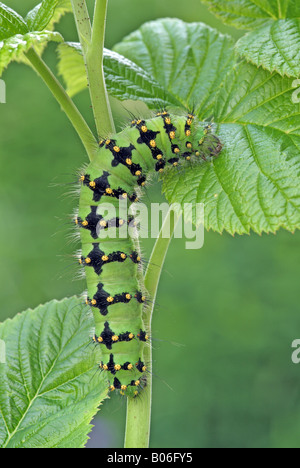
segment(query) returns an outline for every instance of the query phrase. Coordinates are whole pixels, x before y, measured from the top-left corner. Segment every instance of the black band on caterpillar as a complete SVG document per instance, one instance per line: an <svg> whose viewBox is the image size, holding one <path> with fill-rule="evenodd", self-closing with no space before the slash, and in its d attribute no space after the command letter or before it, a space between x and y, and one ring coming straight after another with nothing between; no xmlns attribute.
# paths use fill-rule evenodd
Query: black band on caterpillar
<svg viewBox="0 0 300 468"><path fill-rule="evenodd" d="M163 173L166 169L186 164L203 164L218 156L222 149L222 145L218 137L212 133L212 125L202 124L191 112L184 116L173 115L165 110L148 120L138 119L132 121L131 125L118 134L109 136L99 143L99 152L80 178L81 192L79 212L74 224L81 228L82 251L79 260L86 273L88 292L86 302L93 310L95 321L95 332L93 341L101 346L102 358L100 368L107 373L108 385L111 391L117 390L129 397L136 397L147 383L146 365L144 361L144 349L150 339L143 322L143 308L147 306L147 296L141 283L140 265L142 261L137 241L129 237L113 239L101 239L101 232L114 228L118 231L125 225L135 226L134 216L129 215L124 219L117 207L116 215L107 220L101 213L101 205L110 200L116 208L116 199L127 199L130 205L138 200L137 189L144 186L151 172Z"/></svg>
<svg viewBox="0 0 300 468"><path fill-rule="evenodd" d="M122 263L126 261L127 258L129 258L135 263L141 263L141 258L138 252L133 252L129 255L123 252L119 251L113 252L107 255L106 255L104 251L100 250L99 243L93 243L93 248L91 252L85 257L81 256L79 260L79 263L84 266L92 267L98 276L103 272L103 266L111 263L116 262Z"/></svg>

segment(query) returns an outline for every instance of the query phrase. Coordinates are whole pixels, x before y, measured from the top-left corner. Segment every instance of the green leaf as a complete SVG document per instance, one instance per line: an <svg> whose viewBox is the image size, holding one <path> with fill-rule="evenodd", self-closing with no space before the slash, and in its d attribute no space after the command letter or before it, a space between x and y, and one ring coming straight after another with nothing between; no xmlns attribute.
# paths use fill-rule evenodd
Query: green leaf
<svg viewBox="0 0 300 468"><path fill-rule="evenodd" d="M9 38L0 41L0 77L5 69L11 61L25 61L24 53L29 50L32 46L36 48L40 51L40 47L42 49L44 45L48 43L49 41L62 42L63 40L62 36L57 32L45 31L39 32L30 32L23 35L18 34Z"/></svg>
<svg viewBox="0 0 300 468"><path fill-rule="evenodd" d="M141 99L151 108L157 108L164 105L166 101L170 104L179 106L179 102L170 95L146 72L134 63L117 53L104 48L104 71L106 80L106 84L109 94L121 100L132 99ZM72 96L87 88L87 77L80 43L63 43L58 46L59 60L58 71L63 78L67 86L67 93Z"/></svg>
<svg viewBox="0 0 300 468"><path fill-rule="evenodd" d="M191 109L196 109L199 115L206 118L209 114L216 90L222 82L227 73L231 70L235 62L232 39L228 36L223 35L201 23L186 23L177 19L163 19L146 23L138 30L130 35L114 47L116 51L129 59L143 69L164 88L165 92L180 102L182 106Z"/></svg>
<svg viewBox="0 0 300 468"><path fill-rule="evenodd" d="M289 19L269 22L264 26L256 30L245 35L237 42L236 49L239 54L256 65L267 69L272 72L276 71L282 75L298 77L300 73L300 19Z"/></svg>
<svg viewBox="0 0 300 468"><path fill-rule="evenodd" d="M43 0L42 3L38 4L35 8L28 13L25 19L30 30L31 31L41 31L46 28L53 16L55 10L59 0Z"/></svg>
<svg viewBox="0 0 300 468"><path fill-rule="evenodd" d="M23 34L29 31L25 21L20 15L10 8L1 2L0 3L0 40L4 39L16 34Z"/></svg>
<svg viewBox="0 0 300 468"><path fill-rule="evenodd" d="M298 0L201 0L206 4L207 4L210 10L226 24L234 26L238 28L250 30L260 26L264 26L268 20L275 20L286 18L300 18L300 4Z"/></svg>
<svg viewBox="0 0 300 468"><path fill-rule="evenodd" d="M218 159L213 162L187 168L183 176L175 177L171 172L167 173L163 181L163 189L170 203L205 203L205 227L220 232L225 230L232 234L249 233L251 229L257 233L277 231L281 227L291 231L300 228L300 105L293 103L293 80L259 69L249 64L241 63L228 76L217 96L214 115L217 123L216 132L224 145L224 149ZM197 225L196 215L193 211L192 221Z"/></svg>
<svg viewBox="0 0 300 468"><path fill-rule="evenodd" d="M55 27L55 24L59 22L62 17L63 16L67 13L72 12L72 6L70 0L58 0L57 5L55 9L52 17L50 21L46 26L48 31L53 31Z"/></svg>
<svg viewBox="0 0 300 468"><path fill-rule="evenodd" d="M107 385L97 367L100 357L97 349L87 346L93 322L87 315L86 310L79 298L70 298L60 302L54 301L18 315L13 319L0 324L0 339L5 343L6 353L5 363L0 363L0 447L5 448L76 448L83 447L87 440L87 435L91 429L90 422L97 411L99 403L107 396Z"/></svg>
<svg viewBox="0 0 300 468"><path fill-rule="evenodd" d="M231 1L225 0L203 0L209 5L211 10L226 23L233 25L239 28L254 30L244 36L237 42L236 49L241 56L256 65L261 66L271 72L276 71L282 75L298 77L300 72L300 2L296 0L235 0Z"/></svg>

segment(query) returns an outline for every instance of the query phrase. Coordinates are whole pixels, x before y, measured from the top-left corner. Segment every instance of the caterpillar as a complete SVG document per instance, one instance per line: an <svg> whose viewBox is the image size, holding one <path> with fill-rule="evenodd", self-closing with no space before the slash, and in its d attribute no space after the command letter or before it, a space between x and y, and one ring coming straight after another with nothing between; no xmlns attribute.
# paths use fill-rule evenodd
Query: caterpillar
<svg viewBox="0 0 300 468"><path fill-rule="evenodd" d="M80 175L80 199L78 213L75 218L75 223L80 231L82 248L78 260L85 272L87 287L86 303L92 310L95 320L95 332L92 339L97 345L101 346L102 360L98 367L106 373L109 389L118 392L131 398L138 396L147 383L147 365L144 361L145 346L149 345L150 338L143 322L143 312L148 300L143 284L142 260L137 240L127 234L128 225L134 222L134 216L120 216L119 200L126 200L129 206L138 202L139 192L147 183L151 174L156 172L161 174L169 168L179 166L183 163L200 164L217 157L223 148L218 137L213 134L212 126L201 123L191 111L186 115L172 115L165 109L146 120L135 119L121 132L100 141L97 155L87 168ZM105 216L102 209L109 202L116 208L116 216L112 218ZM114 228L119 234L118 238L102 235L108 232ZM126 233L120 236L122 229Z"/></svg>

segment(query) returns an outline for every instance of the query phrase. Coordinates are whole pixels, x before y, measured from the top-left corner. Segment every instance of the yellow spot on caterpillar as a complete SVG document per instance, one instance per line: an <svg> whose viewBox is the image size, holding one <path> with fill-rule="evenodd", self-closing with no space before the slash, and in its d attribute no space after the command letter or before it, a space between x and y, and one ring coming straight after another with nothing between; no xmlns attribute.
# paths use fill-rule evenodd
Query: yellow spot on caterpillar
<svg viewBox="0 0 300 468"><path fill-rule="evenodd" d="M130 166L131 164L132 166L132 160L129 158L126 159L126 164Z"/></svg>
<svg viewBox="0 0 300 468"><path fill-rule="evenodd" d="M193 114L188 114L188 118L194 120L194 118L195 118Z"/></svg>
<svg viewBox="0 0 300 468"><path fill-rule="evenodd" d="M142 370L144 373L147 369L147 367L145 366L144 367L143 365Z"/></svg>
<svg viewBox="0 0 300 468"><path fill-rule="evenodd" d="M86 226L84 227L88 226L88 221L84 220L82 223L82 226Z"/></svg>
<svg viewBox="0 0 300 468"><path fill-rule="evenodd" d="M111 143L111 139L110 141L109 139L105 141L105 144L108 145Z"/></svg>
<svg viewBox="0 0 300 468"><path fill-rule="evenodd" d="M141 261L141 257L139 255L136 260L138 261L136 262L140 262Z"/></svg>
<svg viewBox="0 0 300 468"><path fill-rule="evenodd" d="M156 158L157 160L161 160L163 157L163 155L162 154L158 154Z"/></svg>
<svg viewBox="0 0 300 468"><path fill-rule="evenodd" d="M115 342L119 340L119 336L115 335L112 336L112 341Z"/></svg>
<svg viewBox="0 0 300 468"><path fill-rule="evenodd" d="M111 188L107 188L106 191L107 194L109 195L113 193L113 190Z"/></svg>
<svg viewBox="0 0 300 468"><path fill-rule="evenodd" d="M171 119L168 117L164 119L165 123L168 125L172 124L171 123Z"/></svg>
<svg viewBox="0 0 300 468"><path fill-rule="evenodd" d="M164 171L164 169L162 168L158 170L160 171L158 172L163 173Z"/></svg>
<svg viewBox="0 0 300 468"><path fill-rule="evenodd" d="M102 366L104 370L108 370L108 366L105 364Z"/></svg>
<svg viewBox="0 0 300 468"><path fill-rule="evenodd" d="M143 303L144 302L146 301L146 297L144 296L143 295L141 299Z"/></svg>
<svg viewBox="0 0 300 468"><path fill-rule="evenodd" d="M126 294L126 296L125 296L127 300L131 300L132 296L130 294Z"/></svg>
<svg viewBox="0 0 300 468"><path fill-rule="evenodd" d="M150 142L150 146L153 148L157 147L156 146L156 144L155 140L151 140Z"/></svg>
<svg viewBox="0 0 300 468"><path fill-rule="evenodd" d="M188 156L187 155L186 160L190 161L192 159L190 158L192 157Z"/></svg>
<svg viewBox="0 0 300 468"><path fill-rule="evenodd" d="M186 121L187 125L190 125L188 126L192 125L192 119L188 118L187 123Z"/></svg>
<svg viewBox="0 0 300 468"><path fill-rule="evenodd" d="M86 306L87 305L89 305L89 302L87 298L85 301Z"/></svg>
<svg viewBox="0 0 300 468"><path fill-rule="evenodd" d="M106 221L102 220L100 222L100 226L104 227L108 226L107 225Z"/></svg>
<svg viewBox="0 0 300 468"><path fill-rule="evenodd" d="M115 152L120 152L120 148L118 146L114 146L113 149Z"/></svg>
<svg viewBox="0 0 300 468"><path fill-rule="evenodd" d="M180 149L179 148L175 148L174 151L174 153L178 154L180 151Z"/></svg>
<svg viewBox="0 0 300 468"><path fill-rule="evenodd" d="M97 303L98 302L94 299L92 300L91 301L91 305L96 305Z"/></svg>
<svg viewBox="0 0 300 468"><path fill-rule="evenodd" d="M168 115L168 112L167 111L163 111L161 115Z"/></svg>
<svg viewBox="0 0 300 468"><path fill-rule="evenodd" d="M199 151L196 151L195 154L197 157L201 155L200 154Z"/></svg>
<svg viewBox="0 0 300 468"><path fill-rule="evenodd" d="M134 394L136 396L140 393L137 391L135 391Z"/></svg>
<svg viewBox="0 0 300 468"><path fill-rule="evenodd" d="M112 393L115 389L115 388L112 384L109 388L109 389Z"/></svg>
<svg viewBox="0 0 300 468"><path fill-rule="evenodd" d="M91 262L91 260L88 256L85 260L86 265L87 264L90 264Z"/></svg>
<svg viewBox="0 0 300 468"><path fill-rule="evenodd" d="M127 257L128 256L124 253L123 253L120 255L122 259L126 259Z"/></svg>
<svg viewBox="0 0 300 468"><path fill-rule="evenodd" d="M85 178L85 175L82 175L79 180L80 182L84 182Z"/></svg>
<svg viewBox="0 0 300 468"><path fill-rule="evenodd" d="M178 166L178 162L176 160L173 164L174 167Z"/></svg>
<svg viewBox="0 0 300 468"><path fill-rule="evenodd" d="M111 296L110 296L108 297L107 298L107 302L112 303L114 300L115 299Z"/></svg>
<svg viewBox="0 0 300 468"><path fill-rule="evenodd" d="M131 332L128 336L130 340L134 338L134 334L132 333Z"/></svg>
<svg viewBox="0 0 300 468"><path fill-rule="evenodd" d="M142 132L146 133L148 130L147 125L146 127L145 125L141 127Z"/></svg>
<svg viewBox="0 0 300 468"><path fill-rule="evenodd" d="M82 264L82 259L81 258L78 260L79 264Z"/></svg>
<svg viewBox="0 0 300 468"><path fill-rule="evenodd" d="M78 224L78 218L75 218L74 221L77 226Z"/></svg>
<svg viewBox="0 0 300 468"><path fill-rule="evenodd" d="M114 366L115 371L116 370L117 371L121 370L121 365L117 364Z"/></svg>
<svg viewBox="0 0 300 468"><path fill-rule="evenodd" d="M132 364L128 364L127 368L128 370L132 370L133 369L133 365Z"/></svg>
<svg viewBox="0 0 300 468"><path fill-rule="evenodd" d="M127 390L127 386L126 385L122 385L121 388L122 391L126 391Z"/></svg>
<svg viewBox="0 0 300 468"><path fill-rule="evenodd" d="M89 184L89 185L91 188L95 188L96 187L96 183L93 181L92 180Z"/></svg>
<svg viewBox="0 0 300 468"><path fill-rule="evenodd" d="M142 174L140 170L139 170L137 171L136 171L135 175L138 176L140 176Z"/></svg>
<svg viewBox="0 0 300 468"><path fill-rule="evenodd" d="M107 262L109 259L109 257L105 255L103 257L102 255L102 260L103 262Z"/></svg>
<svg viewBox="0 0 300 468"><path fill-rule="evenodd" d="M175 137L176 135L174 131L171 131L169 134L170 139L175 139Z"/></svg>
<svg viewBox="0 0 300 468"><path fill-rule="evenodd" d="M185 134L187 135L185 136L190 136L191 135L191 131L190 130L186 130Z"/></svg>
<svg viewBox="0 0 300 468"><path fill-rule="evenodd" d="M149 340L149 336L147 335L145 335L145 340L148 341Z"/></svg>
<svg viewBox="0 0 300 468"><path fill-rule="evenodd" d="M146 184L146 182L142 182L141 185L141 186L145 186Z"/></svg>
<svg viewBox="0 0 300 468"><path fill-rule="evenodd" d="M100 335L100 337L98 337L97 341L100 343L104 342L103 341L103 339Z"/></svg>
<svg viewBox="0 0 300 468"><path fill-rule="evenodd" d="M141 124L142 120L138 119L140 120L137 120L136 122L138 125Z"/></svg>
<svg viewBox="0 0 300 468"><path fill-rule="evenodd" d="M99 143L99 145L102 145L104 142L104 140L100 140Z"/></svg>
<svg viewBox="0 0 300 468"><path fill-rule="evenodd" d="M123 199L126 199L127 197L127 193L123 193L122 196Z"/></svg>
<svg viewBox="0 0 300 468"><path fill-rule="evenodd" d="M189 141L186 146L187 146L187 148L191 149L192 147L192 145Z"/></svg>
<svg viewBox="0 0 300 468"><path fill-rule="evenodd" d="M135 386L139 386L140 384L140 380L136 380L138 381L135 381Z"/></svg>

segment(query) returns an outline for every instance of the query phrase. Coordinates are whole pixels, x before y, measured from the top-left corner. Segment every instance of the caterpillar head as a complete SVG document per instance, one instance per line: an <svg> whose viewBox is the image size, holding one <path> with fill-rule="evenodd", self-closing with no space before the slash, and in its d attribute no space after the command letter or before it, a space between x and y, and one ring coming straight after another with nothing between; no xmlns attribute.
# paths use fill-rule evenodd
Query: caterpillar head
<svg viewBox="0 0 300 468"><path fill-rule="evenodd" d="M201 156L202 159L207 160L218 157L218 156L222 150L223 146L221 142L217 136L213 134L212 130L212 126L210 124L205 127L199 127L195 135L195 139L198 147L196 151L196 156Z"/></svg>

